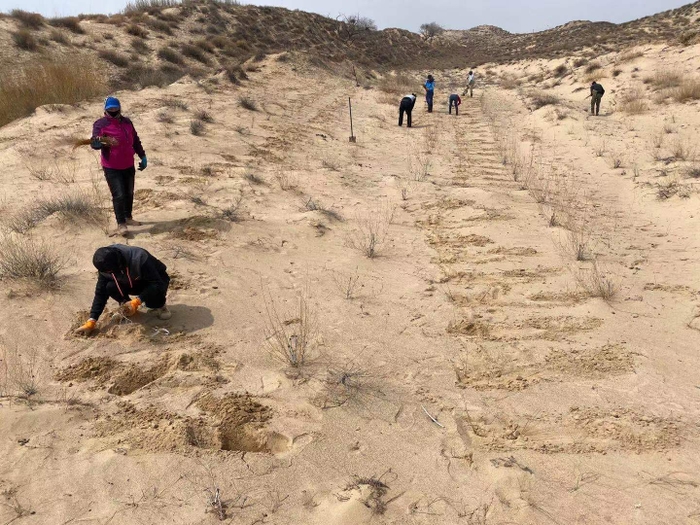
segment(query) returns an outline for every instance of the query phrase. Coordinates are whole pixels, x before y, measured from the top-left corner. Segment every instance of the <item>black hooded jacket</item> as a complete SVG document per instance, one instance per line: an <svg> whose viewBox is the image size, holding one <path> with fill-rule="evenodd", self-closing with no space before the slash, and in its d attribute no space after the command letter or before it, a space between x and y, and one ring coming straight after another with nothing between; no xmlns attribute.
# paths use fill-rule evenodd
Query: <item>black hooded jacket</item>
<svg viewBox="0 0 700 525"><path fill-rule="evenodd" d="M124 296L138 290L139 295L145 295L163 293L167 291L169 279L166 266L143 248L114 244L103 250L99 250L93 261L99 272L92 306L90 314L90 318L97 320L102 313L109 298L107 287L109 282L115 283ZM112 273L108 271L99 271L104 269L108 260L108 267L118 261L116 270Z"/></svg>

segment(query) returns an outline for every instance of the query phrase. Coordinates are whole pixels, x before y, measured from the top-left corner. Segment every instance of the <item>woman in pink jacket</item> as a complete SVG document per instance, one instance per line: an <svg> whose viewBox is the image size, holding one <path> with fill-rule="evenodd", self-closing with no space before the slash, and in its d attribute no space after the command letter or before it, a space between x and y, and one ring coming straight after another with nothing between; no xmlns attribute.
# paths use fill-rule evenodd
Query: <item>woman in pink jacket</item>
<svg viewBox="0 0 700 525"><path fill-rule="evenodd" d="M105 101L104 107L105 115L94 123L93 128L91 148L101 151L101 162L112 197L118 233L126 238L128 234L127 224L137 226L142 224L132 218L135 176L134 155L138 155L140 159L138 167L139 172L147 168L147 157L134 126L132 122L121 114L120 101L114 97L108 97Z"/></svg>

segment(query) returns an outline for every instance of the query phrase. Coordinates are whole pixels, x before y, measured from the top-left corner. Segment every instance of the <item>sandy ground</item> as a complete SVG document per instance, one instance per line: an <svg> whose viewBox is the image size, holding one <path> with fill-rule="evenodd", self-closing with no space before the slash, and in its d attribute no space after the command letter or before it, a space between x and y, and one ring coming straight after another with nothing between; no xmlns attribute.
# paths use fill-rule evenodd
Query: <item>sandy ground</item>
<svg viewBox="0 0 700 525"><path fill-rule="evenodd" d="M3 283L8 311L0 326L6 364L13 373L0 400L0 523L22 524L379 523L452 523L663 524L694 523L700 518L696 353L700 338L695 312L699 298L697 193L659 201L654 187L657 167L645 137L668 122L689 141L698 133L697 105L666 105L657 113L628 117L609 110L607 94L600 119L588 118L571 95L571 117L557 121L550 106L531 112L517 93L482 84L457 117L446 114L446 92L438 93L436 112L428 115L418 101L412 130L396 127L396 106L380 102L386 95L303 65L267 60L242 88L182 81L167 89L118 94L141 135L151 165L137 180L136 218L145 221L129 241L163 259L174 278L169 300L174 318L164 323L142 312L129 324L113 325L105 314L96 337L85 340L69 336L91 302L95 276L90 261L95 248L112 242L98 226L71 226L51 216L30 233L53 243L67 259L61 292L26 294L23 286ZM40 108L35 116L0 129L4 217L11 217L37 197L103 186L95 153L85 149L71 153L65 137L88 136L101 105L96 101L78 108ZM590 252L583 262L566 255L566 229L549 219L563 215L555 199L537 201L502 159L503 143L514 137L520 150L537 152L533 165L552 174L557 193L577 196L565 202L585 214ZM297 370L273 358L266 343L270 304L291 327L298 325L297 302L302 295L313 308L317 329L307 364ZM610 300L594 297L580 278L596 264L618 292ZM369 229L378 234L378 256L370 260L352 246ZM591 152L599 138L627 158L621 169ZM76 182L37 181L29 172L47 163ZM189 122L197 108L214 115L203 137L190 135ZM159 123L164 97L187 102L189 110L167 109L174 123ZM352 97L357 143L348 143L347 96ZM256 98L262 110L254 113L237 106L241 92ZM230 222L221 213L241 197L242 220ZM29 375L39 390L27 399L16 391ZM654 60L665 60L661 50L651 49Z"/></svg>

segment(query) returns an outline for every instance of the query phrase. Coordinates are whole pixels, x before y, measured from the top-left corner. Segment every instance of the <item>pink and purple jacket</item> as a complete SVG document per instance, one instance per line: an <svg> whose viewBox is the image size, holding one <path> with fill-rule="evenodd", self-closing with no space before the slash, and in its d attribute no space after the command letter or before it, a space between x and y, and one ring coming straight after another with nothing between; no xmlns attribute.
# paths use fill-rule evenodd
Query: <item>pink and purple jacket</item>
<svg viewBox="0 0 700 525"><path fill-rule="evenodd" d="M93 129L92 138L101 137L111 137L117 140L117 145L110 147L104 145L101 149L101 163L104 168L117 169L121 170L134 167L134 154L137 154L141 159L146 155L134 126L130 119L122 116L116 117L105 116L94 122Z"/></svg>

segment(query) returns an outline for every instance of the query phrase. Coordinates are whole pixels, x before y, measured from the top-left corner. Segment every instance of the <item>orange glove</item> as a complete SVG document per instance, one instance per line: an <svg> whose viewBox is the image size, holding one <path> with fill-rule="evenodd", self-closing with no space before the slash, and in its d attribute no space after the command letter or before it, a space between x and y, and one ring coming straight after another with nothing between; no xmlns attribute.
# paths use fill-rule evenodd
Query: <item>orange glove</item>
<svg viewBox="0 0 700 525"><path fill-rule="evenodd" d="M96 326L96 321L93 319L89 319L87 322L73 332L77 335L90 335Z"/></svg>
<svg viewBox="0 0 700 525"><path fill-rule="evenodd" d="M121 307L121 312L124 316L129 317L133 316L138 310L142 303L142 301L137 297L128 302L124 303Z"/></svg>

